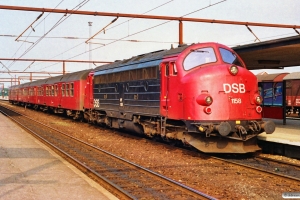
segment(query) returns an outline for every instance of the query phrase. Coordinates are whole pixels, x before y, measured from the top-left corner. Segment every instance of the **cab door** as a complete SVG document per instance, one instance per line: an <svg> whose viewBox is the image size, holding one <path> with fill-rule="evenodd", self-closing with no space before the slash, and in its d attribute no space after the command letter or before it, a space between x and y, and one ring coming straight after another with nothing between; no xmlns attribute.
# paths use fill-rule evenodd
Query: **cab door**
<svg viewBox="0 0 300 200"><path fill-rule="evenodd" d="M161 116L168 117L168 111L169 93L169 63L167 62L160 64L161 80L161 87L160 104L160 112Z"/></svg>

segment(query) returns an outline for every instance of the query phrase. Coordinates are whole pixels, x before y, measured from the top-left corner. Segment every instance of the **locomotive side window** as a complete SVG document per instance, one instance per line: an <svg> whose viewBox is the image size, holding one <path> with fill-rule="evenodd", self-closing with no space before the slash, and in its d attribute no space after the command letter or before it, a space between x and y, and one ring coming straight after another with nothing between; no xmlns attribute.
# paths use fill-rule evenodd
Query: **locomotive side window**
<svg viewBox="0 0 300 200"><path fill-rule="evenodd" d="M222 48L220 48L220 52L223 60L225 63L234 64L234 65L243 66L241 61L238 58L236 54L226 49Z"/></svg>
<svg viewBox="0 0 300 200"><path fill-rule="evenodd" d="M183 64L183 66L185 70L189 70L201 65L207 64L208 63L212 63L217 61L215 53L213 49L214 48L208 47L207 48L193 49L191 51L187 56L184 61Z"/></svg>
<svg viewBox="0 0 300 200"><path fill-rule="evenodd" d="M165 76L169 76L169 64L166 64L165 69Z"/></svg>
<svg viewBox="0 0 300 200"><path fill-rule="evenodd" d="M177 74L177 70L176 65L175 63L170 63L170 74L174 76L178 75Z"/></svg>

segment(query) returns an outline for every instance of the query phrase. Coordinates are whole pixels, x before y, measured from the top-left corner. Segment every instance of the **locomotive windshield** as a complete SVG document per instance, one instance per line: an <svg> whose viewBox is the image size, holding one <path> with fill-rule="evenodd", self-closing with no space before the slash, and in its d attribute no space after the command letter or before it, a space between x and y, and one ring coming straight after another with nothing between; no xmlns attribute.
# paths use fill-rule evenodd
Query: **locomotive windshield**
<svg viewBox="0 0 300 200"><path fill-rule="evenodd" d="M193 49L191 51L187 56L184 61L183 64L183 66L185 70L189 70L198 66L209 63L215 62L217 61L215 53L213 48L209 47L205 48L195 49Z"/></svg>
<svg viewBox="0 0 300 200"><path fill-rule="evenodd" d="M241 61L239 59L236 54L226 49L222 48L220 48L220 52L223 60L225 63L234 64L234 65L243 66Z"/></svg>

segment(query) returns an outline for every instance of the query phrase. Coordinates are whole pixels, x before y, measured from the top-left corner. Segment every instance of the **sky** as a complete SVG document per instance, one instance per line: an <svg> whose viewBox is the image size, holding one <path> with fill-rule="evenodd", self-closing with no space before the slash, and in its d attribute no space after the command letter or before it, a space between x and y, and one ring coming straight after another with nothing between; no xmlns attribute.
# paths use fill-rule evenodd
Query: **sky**
<svg viewBox="0 0 300 200"><path fill-rule="evenodd" d="M45 13L20 38L15 42L16 38L42 13L38 12L7 10L0 10L0 58L56 59L63 60L79 60L112 61L125 59L142 54L163 49L169 49L172 44L175 48L178 44L178 21L172 21L145 19L119 18L102 32L97 35L90 41L94 44L86 44L85 41L110 23L116 17L75 15L68 15L53 13ZM136 14L156 15L197 18L251 22L300 25L299 13L300 9L300 1L290 0L206 0L122 0L38 0L0 0L0 5L20 6L44 8L49 8L90 11ZM183 22L183 41L187 44L202 42L216 42L224 44L230 47L257 42L254 37L245 26L191 22ZM21 71L41 71L62 72L62 63L38 62L23 62L1 61L0 70ZM294 36L298 34L292 29L259 27L249 26L261 41ZM91 64L66 63L66 72L72 72L97 67ZM281 70L263 70L272 73L276 73L300 71L300 67L292 68ZM23 77L21 83L27 81L29 74L16 74ZM11 78L9 74L0 72L0 78ZM34 79L38 76L45 76L45 74L34 74ZM254 70L254 75L262 71ZM88 22L92 22L92 27L88 26ZM9 86L10 82L4 85Z"/></svg>

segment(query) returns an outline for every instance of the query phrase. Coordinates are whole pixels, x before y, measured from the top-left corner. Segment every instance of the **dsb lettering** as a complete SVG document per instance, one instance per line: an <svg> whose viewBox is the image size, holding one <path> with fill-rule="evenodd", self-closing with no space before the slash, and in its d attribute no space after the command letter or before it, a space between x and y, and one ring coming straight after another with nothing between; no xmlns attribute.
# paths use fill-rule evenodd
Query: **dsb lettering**
<svg viewBox="0 0 300 200"><path fill-rule="evenodd" d="M225 92L226 93L244 93L246 92L245 85L243 84L239 84L235 83L231 84L225 83L223 85L223 89Z"/></svg>

